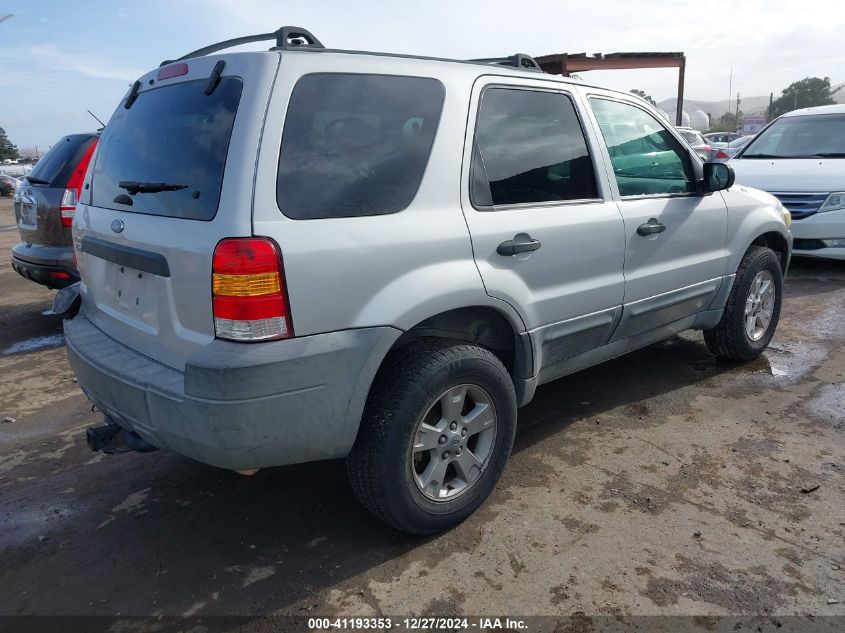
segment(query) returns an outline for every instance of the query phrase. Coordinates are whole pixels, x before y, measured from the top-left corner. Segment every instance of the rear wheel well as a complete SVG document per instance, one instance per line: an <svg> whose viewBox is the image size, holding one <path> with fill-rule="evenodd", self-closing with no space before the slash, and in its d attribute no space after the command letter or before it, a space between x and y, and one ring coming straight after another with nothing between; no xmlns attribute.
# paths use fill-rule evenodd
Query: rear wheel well
<svg viewBox="0 0 845 633"><path fill-rule="evenodd" d="M511 375L524 376L531 374L530 354L526 355L523 345L509 319L500 312L492 308L481 306L475 306L456 309L441 313L428 318L408 330L395 342L391 351L401 348L413 341L423 338L437 338L478 345L489 350L501 361Z"/></svg>
<svg viewBox="0 0 845 633"><path fill-rule="evenodd" d="M768 247L777 254L782 272L785 274L788 262L788 249L786 240L779 232L769 232L759 236L752 242L751 246L761 246Z"/></svg>

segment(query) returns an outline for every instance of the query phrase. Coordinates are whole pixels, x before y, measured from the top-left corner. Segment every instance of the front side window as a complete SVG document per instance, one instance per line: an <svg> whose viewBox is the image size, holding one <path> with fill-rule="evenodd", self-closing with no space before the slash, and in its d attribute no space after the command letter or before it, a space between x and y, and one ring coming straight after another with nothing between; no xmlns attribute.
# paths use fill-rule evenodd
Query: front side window
<svg viewBox="0 0 845 633"><path fill-rule="evenodd" d="M561 93L496 87L484 90L479 108L471 173L470 198L476 207L592 199L598 198L595 174L583 132L571 100Z"/></svg>
<svg viewBox="0 0 845 633"><path fill-rule="evenodd" d="M292 93L284 126L277 181L277 203L283 213L293 219L314 219L378 215L398 212L410 205L420 185L432 147L444 100L444 87L439 81L429 78L356 74L315 74L305 76L298 81Z"/></svg>
<svg viewBox="0 0 845 633"><path fill-rule="evenodd" d="M598 98L591 98L590 102L607 146L619 190L621 196L663 195L695 192L695 185L690 156L687 149L652 115L636 106L625 103Z"/></svg>
<svg viewBox="0 0 845 633"><path fill-rule="evenodd" d="M820 114L781 117L759 134L742 154L742 158L845 158L845 114Z"/></svg>

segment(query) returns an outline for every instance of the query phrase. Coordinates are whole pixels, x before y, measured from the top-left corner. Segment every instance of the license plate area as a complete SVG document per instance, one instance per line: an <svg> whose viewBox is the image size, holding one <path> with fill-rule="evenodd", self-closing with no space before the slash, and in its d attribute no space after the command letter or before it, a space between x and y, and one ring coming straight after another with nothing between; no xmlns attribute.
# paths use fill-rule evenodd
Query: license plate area
<svg viewBox="0 0 845 633"><path fill-rule="evenodd" d="M109 263L106 277L105 294L114 309L124 314L144 322L150 323L154 322L155 306L155 298L151 287L154 275L117 264Z"/></svg>
<svg viewBox="0 0 845 633"><path fill-rule="evenodd" d="M17 215L18 215L18 227L29 230L33 230L37 228L37 204L28 202L19 202Z"/></svg>

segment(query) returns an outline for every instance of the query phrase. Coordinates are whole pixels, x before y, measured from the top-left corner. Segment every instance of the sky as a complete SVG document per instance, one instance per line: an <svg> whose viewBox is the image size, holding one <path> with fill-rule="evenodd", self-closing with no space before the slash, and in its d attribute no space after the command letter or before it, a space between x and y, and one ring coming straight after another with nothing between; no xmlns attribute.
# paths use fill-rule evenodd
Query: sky
<svg viewBox="0 0 845 633"><path fill-rule="evenodd" d="M496 57L520 52L530 54L648 51L682 51L687 55L686 98L712 101L728 99L731 70L733 74L732 100L737 91L746 96L778 94L790 83L807 76L829 76L834 84L845 82L845 11L840 0L600 0L515 2L511 0L357 0L319 0L288 2L281 0L145 0L138 2L87 0L0 0L0 16L13 15L0 23L0 125L19 149L37 146L41 152L63 135L97 128L87 109L106 121L134 79L165 60L223 39L276 30L281 25L297 25L312 31L327 47L395 52L454 58ZM625 90L642 89L658 101L676 96L677 69L589 71L581 75L585 80ZM270 45L253 45L243 50L266 48Z"/></svg>

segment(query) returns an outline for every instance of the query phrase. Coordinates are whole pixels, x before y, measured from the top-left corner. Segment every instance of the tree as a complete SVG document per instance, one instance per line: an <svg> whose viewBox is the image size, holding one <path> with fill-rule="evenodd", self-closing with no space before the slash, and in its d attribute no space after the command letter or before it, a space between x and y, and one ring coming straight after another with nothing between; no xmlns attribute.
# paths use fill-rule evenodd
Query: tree
<svg viewBox="0 0 845 633"><path fill-rule="evenodd" d="M638 89L633 89L629 92L643 99L653 106L657 108L657 103L653 98L643 91Z"/></svg>
<svg viewBox="0 0 845 633"><path fill-rule="evenodd" d="M796 109L824 105L830 105L836 103L832 96L835 91L831 89L831 85L829 77L820 78L816 77L809 77L793 83L782 91L782 95L772 103L772 118Z"/></svg>
<svg viewBox="0 0 845 633"><path fill-rule="evenodd" d="M737 121L741 122L743 117L743 113L741 110L737 113L733 112L726 112L720 116L717 120L711 117L710 132L736 132L738 127Z"/></svg>
<svg viewBox="0 0 845 633"><path fill-rule="evenodd" d="M0 160L10 159L15 160L19 158L17 147L9 140L4 129L0 127Z"/></svg>

